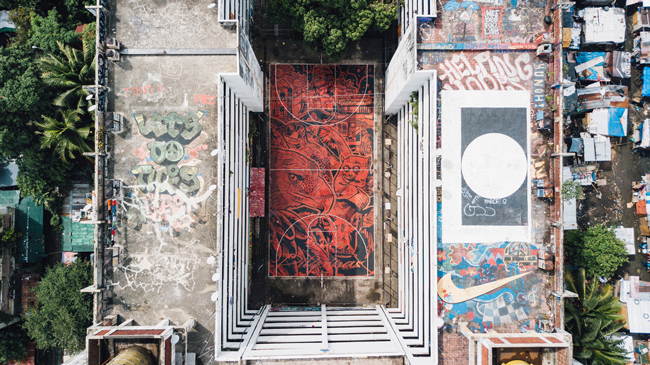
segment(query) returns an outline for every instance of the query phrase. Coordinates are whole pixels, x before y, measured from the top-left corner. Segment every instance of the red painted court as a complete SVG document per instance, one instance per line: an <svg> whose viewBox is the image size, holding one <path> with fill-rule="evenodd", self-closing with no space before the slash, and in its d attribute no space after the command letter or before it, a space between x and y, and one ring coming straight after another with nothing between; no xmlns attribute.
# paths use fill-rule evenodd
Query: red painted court
<svg viewBox="0 0 650 365"><path fill-rule="evenodd" d="M374 276L374 241L373 156L374 122L373 113L374 67L370 65L283 65L272 65L270 110L271 118L270 218L269 276Z"/></svg>

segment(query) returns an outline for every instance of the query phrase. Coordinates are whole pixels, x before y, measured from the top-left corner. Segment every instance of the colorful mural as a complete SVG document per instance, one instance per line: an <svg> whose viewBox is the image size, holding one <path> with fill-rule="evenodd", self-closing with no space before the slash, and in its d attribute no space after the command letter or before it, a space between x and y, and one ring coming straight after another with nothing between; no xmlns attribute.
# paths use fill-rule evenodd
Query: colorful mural
<svg viewBox="0 0 650 365"><path fill-rule="evenodd" d="M475 243L465 244L439 244L438 257L439 279L451 272L453 283L460 288L469 288L507 278L536 270L537 248L526 243L514 242L486 244ZM439 315L448 324L465 321L470 328L481 330L495 326L524 321L541 305L541 289L542 279L532 274L508 283L498 289L464 302L451 304L439 297Z"/></svg>
<svg viewBox="0 0 650 365"><path fill-rule="evenodd" d="M374 69L373 65L273 65L270 71L271 96L270 105L271 125L270 218L269 276L369 276L374 274L373 153L374 127L373 109Z"/></svg>
<svg viewBox="0 0 650 365"><path fill-rule="evenodd" d="M421 20L418 25L418 42L424 44L430 43L447 44L463 43L486 44L491 43L514 44L529 44L534 43L535 37L543 31L543 23L546 1L521 1L513 0L509 1L495 0L471 1L443 0L443 10L442 17L445 21L426 19Z"/></svg>
<svg viewBox="0 0 650 365"><path fill-rule="evenodd" d="M141 113L133 114L133 118L137 125L137 129L142 137L142 145L131 152L140 160L130 171L134 178L133 182L128 182L136 188L129 191L123 201L131 228L138 231L150 225L156 234L165 233L177 236L182 231L189 231L198 224L205 224L208 220L205 203L216 186L207 187L200 173L201 159L200 154L207 149L207 138L200 121L208 112L202 111L192 111L184 114L174 112L164 115L157 113L146 115Z"/></svg>
<svg viewBox="0 0 650 365"><path fill-rule="evenodd" d="M418 61L422 69L437 69L442 90L529 90L533 88L533 78L537 69L541 67L542 63L532 52L512 51L468 51L454 52L432 51L420 51L418 55Z"/></svg>

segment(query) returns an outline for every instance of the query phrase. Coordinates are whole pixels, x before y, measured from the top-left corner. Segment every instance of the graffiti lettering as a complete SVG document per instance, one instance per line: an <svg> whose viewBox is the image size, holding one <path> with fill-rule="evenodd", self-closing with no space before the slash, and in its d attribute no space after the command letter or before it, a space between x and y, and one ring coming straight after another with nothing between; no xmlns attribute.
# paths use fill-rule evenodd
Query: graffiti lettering
<svg viewBox="0 0 650 365"><path fill-rule="evenodd" d="M173 112L164 117L158 113L154 113L150 119L146 121L143 114L134 114L134 118L137 122L140 133L145 136L158 138L162 137L166 134L176 140L179 135L183 141L188 142L197 137L203 128L198 121L207 113L203 112L189 113L183 116Z"/></svg>
<svg viewBox="0 0 650 365"><path fill-rule="evenodd" d="M214 105L216 96L212 95L208 95L196 94L194 100L195 104L207 104Z"/></svg>
<svg viewBox="0 0 650 365"><path fill-rule="evenodd" d="M210 196L214 186L206 188L200 174L198 152L208 148L202 143L187 145L200 135L202 127L199 121L207 112L192 112L182 115L172 112L165 116L155 113L147 118L142 114L134 114L134 119L142 136L156 138L137 149L134 153L145 161L150 161L155 164L140 164L132 167L131 172L136 178L135 191L123 202L128 208L129 220L136 230L147 224L152 224L158 233L167 232L172 234L191 229L197 223L206 223L208 219L204 204Z"/></svg>
<svg viewBox="0 0 650 365"><path fill-rule="evenodd" d="M533 99L534 107L539 109L543 109L546 107L545 94L545 86L546 68L546 64L540 63L535 66L533 81Z"/></svg>
<svg viewBox="0 0 650 365"><path fill-rule="evenodd" d="M483 8L483 38L497 38L501 37L501 20L502 8Z"/></svg>
<svg viewBox="0 0 650 365"><path fill-rule="evenodd" d="M530 53L521 53L512 61L510 52L500 55L494 55L489 52L483 52L475 55L471 61L464 53L454 55L438 65L441 80L444 84L443 88L449 90L528 90L523 83L533 78L533 68L530 63L531 59Z"/></svg>
<svg viewBox="0 0 650 365"><path fill-rule="evenodd" d="M159 91L161 94L164 90L163 84L157 84L156 86L152 85L148 85L133 87L128 87L122 88L125 92L128 99L130 94L135 95L133 96L144 95L152 94Z"/></svg>
<svg viewBox="0 0 650 365"><path fill-rule="evenodd" d="M463 210L463 214L468 217L475 216L487 216L485 217L495 216L496 212L493 208L487 207L483 207L479 205L470 205L469 203L464 206Z"/></svg>
<svg viewBox="0 0 650 365"><path fill-rule="evenodd" d="M507 203L507 199L503 198L505 199L484 199L484 204L505 204Z"/></svg>
<svg viewBox="0 0 650 365"><path fill-rule="evenodd" d="M168 142L150 142L147 146L149 149L153 161L159 164L163 164L165 162L170 162L174 163L179 161L183 158L184 154L184 150L182 145L178 142L174 141Z"/></svg>
<svg viewBox="0 0 650 365"><path fill-rule="evenodd" d="M182 166L172 165L165 167L160 167L156 169L151 165L138 165L133 167L131 171L137 178L137 184L141 191L145 193L152 193L157 192L159 193L172 192L178 189L189 196L194 196L200 188L200 183L198 177L199 170L197 166Z"/></svg>

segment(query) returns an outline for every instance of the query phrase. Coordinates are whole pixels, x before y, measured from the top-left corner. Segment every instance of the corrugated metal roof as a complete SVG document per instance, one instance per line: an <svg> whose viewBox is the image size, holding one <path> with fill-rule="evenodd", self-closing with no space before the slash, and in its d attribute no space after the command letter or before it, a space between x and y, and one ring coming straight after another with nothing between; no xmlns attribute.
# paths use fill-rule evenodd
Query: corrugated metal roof
<svg viewBox="0 0 650 365"><path fill-rule="evenodd" d="M43 222L44 212L43 205L38 205L30 198L23 198L16 207L16 220L15 229L23 234L23 237L19 240L16 258L19 263L31 263L41 261L44 256L45 258L44 249Z"/></svg>
<svg viewBox="0 0 650 365"><path fill-rule="evenodd" d="M63 223L63 228L62 251L80 252L93 252L94 228L93 224L83 224L78 222L74 222L68 217L62 217Z"/></svg>
<svg viewBox="0 0 650 365"><path fill-rule="evenodd" d="M650 301L641 300L629 298L627 302L628 323L630 332L633 333L647 334L650 333Z"/></svg>

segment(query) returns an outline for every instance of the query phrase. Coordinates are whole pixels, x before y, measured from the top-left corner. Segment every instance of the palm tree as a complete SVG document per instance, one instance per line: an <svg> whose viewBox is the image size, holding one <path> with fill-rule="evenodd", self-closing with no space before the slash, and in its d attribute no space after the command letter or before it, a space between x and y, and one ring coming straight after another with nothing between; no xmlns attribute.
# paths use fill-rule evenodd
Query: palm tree
<svg viewBox="0 0 650 365"><path fill-rule="evenodd" d="M57 42L59 49L64 57L54 54L50 54L40 59L39 64L42 71L42 78L45 83L66 90L55 98L54 105L75 109L80 114L86 113L88 103L86 99L86 93L83 89L83 85L90 85L94 84L95 72L95 50L93 38L84 37L82 51L61 43Z"/></svg>
<svg viewBox="0 0 650 365"><path fill-rule="evenodd" d="M566 330L572 334L573 340L573 353L575 358L589 365L624 365L626 361L626 353L620 346L622 340L615 340L612 336L624 327L625 317L620 314L622 303L613 294L613 289L611 285L601 286L595 278L586 281L584 268L580 268L575 273L565 272L565 282L567 289L576 293L579 297L567 299L565 303L565 320Z"/></svg>
<svg viewBox="0 0 650 365"><path fill-rule="evenodd" d="M89 143L89 137L91 130L89 126L81 126L82 123L77 110L68 109L61 112L62 120L43 116L43 123L35 123L42 129L41 148L53 148L55 153L64 161L67 162L67 158L74 159L76 153L90 152L92 150Z"/></svg>

